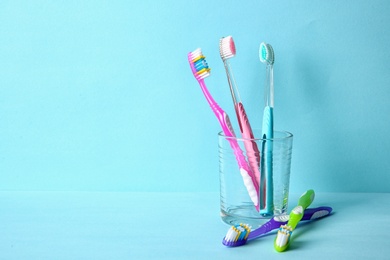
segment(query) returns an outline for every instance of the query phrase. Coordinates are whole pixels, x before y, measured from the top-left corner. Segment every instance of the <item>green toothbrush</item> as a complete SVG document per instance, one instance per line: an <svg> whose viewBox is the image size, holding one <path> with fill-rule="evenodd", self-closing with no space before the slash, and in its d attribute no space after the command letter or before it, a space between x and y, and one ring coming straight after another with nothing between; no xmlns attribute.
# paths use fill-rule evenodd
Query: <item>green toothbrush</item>
<svg viewBox="0 0 390 260"><path fill-rule="evenodd" d="M311 204L314 199L315 195L314 190L308 190L299 198L298 205L291 211L289 220L286 225L282 225L279 229L276 237L274 243L274 247L278 252L282 252L286 250L290 244L292 232L296 227L299 222L302 218L304 214L305 209Z"/></svg>

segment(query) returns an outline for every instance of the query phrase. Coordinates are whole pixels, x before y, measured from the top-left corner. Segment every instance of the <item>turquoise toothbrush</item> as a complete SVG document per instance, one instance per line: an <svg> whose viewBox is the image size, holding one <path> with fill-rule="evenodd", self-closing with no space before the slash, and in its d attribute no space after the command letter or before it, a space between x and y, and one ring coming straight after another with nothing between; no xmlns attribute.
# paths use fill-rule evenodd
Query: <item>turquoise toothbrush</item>
<svg viewBox="0 0 390 260"><path fill-rule="evenodd" d="M299 198L298 205L291 211L289 220L286 225L282 225L279 229L276 237L274 241L274 247L276 251L281 252L285 251L289 247L293 230L295 229L301 219L303 218L305 209L311 204L314 199L315 195L314 190L308 190Z"/></svg>
<svg viewBox="0 0 390 260"><path fill-rule="evenodd" d="M274 53L273 49L271 45L264 42L260 43L259 53L260 61L266 65L265 99L265 106L263 114L262 135L263 140L262 149L263 158L262 163L265 163L265 167L260 168L264 169L261 174L266 175L261 177L262 182L260 186L261 186L260 190L265 190L266 203L265 208L261 213L266 214L273 214L274 207L273 202L273 180L272 157L273 147L271 139L273 138L273 119L274 97L273 71L274 57Z"/></svg>

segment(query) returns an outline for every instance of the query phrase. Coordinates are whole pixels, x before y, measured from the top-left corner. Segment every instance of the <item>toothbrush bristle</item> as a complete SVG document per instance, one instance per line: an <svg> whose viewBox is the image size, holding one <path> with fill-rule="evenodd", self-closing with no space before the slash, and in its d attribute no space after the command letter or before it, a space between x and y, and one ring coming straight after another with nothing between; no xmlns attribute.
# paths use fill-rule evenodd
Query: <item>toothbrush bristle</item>
<svg viewBox="0 0 390 260"><path fill-rule="evenodd" d="M262 63L266 63L267 59L267 52L266 43L264 42L263 41L260 45L259 52L259 56L260 60Z"/></svg>
<svg viewBox="0 0 390 260"><path fill-rule="evenodd" d="M275 220L279 222L287 222L289 219L289 215L285 214L283 215L279 215L274 217Z"/></svg>
<svg viewBox="0 0 390 260"><path fill-rule="evenodd" d="M267 44L267 49L269 53L268 57L269 55L268 60L267 58L269 64L274 64L274 60L275 60L273 47L269 44Z"/></svg>
<svg viewBox="0 0 390 260"><path fill-rule="evenodd" d="M198 80L203 79L209 76L210 74L210 69L200 48L199 48L194 51L188 54L188 58L191 64L191 67L193 71L194 75Z"/></svg>
<svg viewBox="0 0 390 260"><path fill-rule="evenodd" d="M298 215L303 214L304 210L302 206L297 206L291 211Z"/></svg>
<svg viewBox="0 0 390 260"><path fill-rule="evenodd" d="M279 229L277 235L277 236L274 242L275 246L275 249L278 251L284 251L287 247L289 243L290 238L292 233L292 228L287 225L282 225Z"/></svg>
<svg viewBox="0 0 390 260"><path fill-rule="evenodd" d="M320 210L322 211L318 211L313 214L310 219L316 219L321 218L330 214L330 212L326 210Z"/></svg>
<svg viewBox="0 0 390 260"><path fill-rule="evenodd" d="M220 51L220 55L223 60L228 59L235 56L236 52L235 44L233 39L232 36L228 36L220 39L220 43L219 45Z"/></svg>
<svg viewBox="0 0 390 260"><path fill-rule="evenodd" d="M273 49L271 45L264 42L263 41L260 45L259 52L260 61L263 63L264 63L272 65L274 62L274 53Z"/></svg>
<svg viewBox="0 0 390 260"><path fill-rule="evenodd" d="M249 234L251 230L250 226L246 224L239 224L241 225L236 225L231 227L228 231L222 242L225 246L231 247L240 246L246 243Z"/></svg>
<svg viewBox="0 0 390 260"><path fill-rule="evenodd" d="M281 247L285 246L288 242L289 238L291 234L287 229L281 229L283 230L279 230L277 235L276 244L280 247Z"/></svg>

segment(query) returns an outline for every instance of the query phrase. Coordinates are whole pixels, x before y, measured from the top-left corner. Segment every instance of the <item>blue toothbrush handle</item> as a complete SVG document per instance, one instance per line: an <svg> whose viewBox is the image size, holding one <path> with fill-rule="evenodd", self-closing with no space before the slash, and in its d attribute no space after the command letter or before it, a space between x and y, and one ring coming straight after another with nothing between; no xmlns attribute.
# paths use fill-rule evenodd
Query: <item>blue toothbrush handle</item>
<svg viewBox="0 0 390 260"><path fill-rule="evenodd" d="M268 214L273 214L274 207L273 202L273 144L271 140L264 140L262 145L263 159L263 165L265 159L265 167L261 168L264 169L265 173L262 179L262 184L260 189L262 195L265 195L266 199L265 198L266 203L265 208L261 213ZM269 106L265 106L263 115L262 136L263 139L271 139L274 137L273 130L273 108Z"/></svg>
<svg viewBox="0 0 390 260"><path fill-rule="evenodd" d="M271 219L260 227L250 232L248 239L249 240L255 239L268 233L274 230L279 228L282 225L287 223L287 221L279 221L274 219L276 218L271 218Z"/></svg>

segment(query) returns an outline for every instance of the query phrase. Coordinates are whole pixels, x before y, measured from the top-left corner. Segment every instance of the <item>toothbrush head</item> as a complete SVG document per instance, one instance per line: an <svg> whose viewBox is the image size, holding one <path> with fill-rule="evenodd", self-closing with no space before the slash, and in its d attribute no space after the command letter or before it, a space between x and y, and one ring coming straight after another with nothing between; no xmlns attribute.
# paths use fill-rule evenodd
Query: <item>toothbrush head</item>
<svg viewBox="0 0 390 260"><path fill-rule="evenodd" d="M274 63L274 53L273 49L271 45L264 42L263 41L260 45L259 50L259 57L261 62L269 65L273 65Z"/></svg>
<svg viewBox="0 0 390 260"><path fill-rule="evenodd" d="M225 60L234 57L236 54L236 50L234 41L231 35L220 39L219 45L220 55L222 59L223 60Z"/></svg>
<svg viewBox="0 0 390 260"><path fill-rule="evenodd" d="M277 233L277 235L274 241L274 247L276 251L281 252L285 251L289 246L290 244L292 233L295 229L299 221L303 218L304 214L304 209L303 207L299 205L294 208L290 214L290 216L289 220L286 225L282 225L279 229Z"/></svg>
<svg viewBox="0 0 390 260"><path fill-rule="evenodd" d="M202 80L210 75L210 71L211 69L209 68L201 49L199 48L194 51L189 53L188 54L188 60L190 64L191 69L194 75L197 80Z"/></svg>
<svg viewBox="0 0 390 260"><path fill-rule="evenodd" d="M278 231L276 239L274 241L274 248L277 250L275 251L281 252L285 251L289 246L292 233L292 228L287 225L282 225Z"/></svg>
<svg viewBox="0 0 390 260"><path fill-rule="evenodd" d="M241 224L233 226L228 230L228 231L222 242L225 246L231 247L235 247L243 245L247 242L248 236L251 231L251 227L249 225L245 224Z"/></svg>

